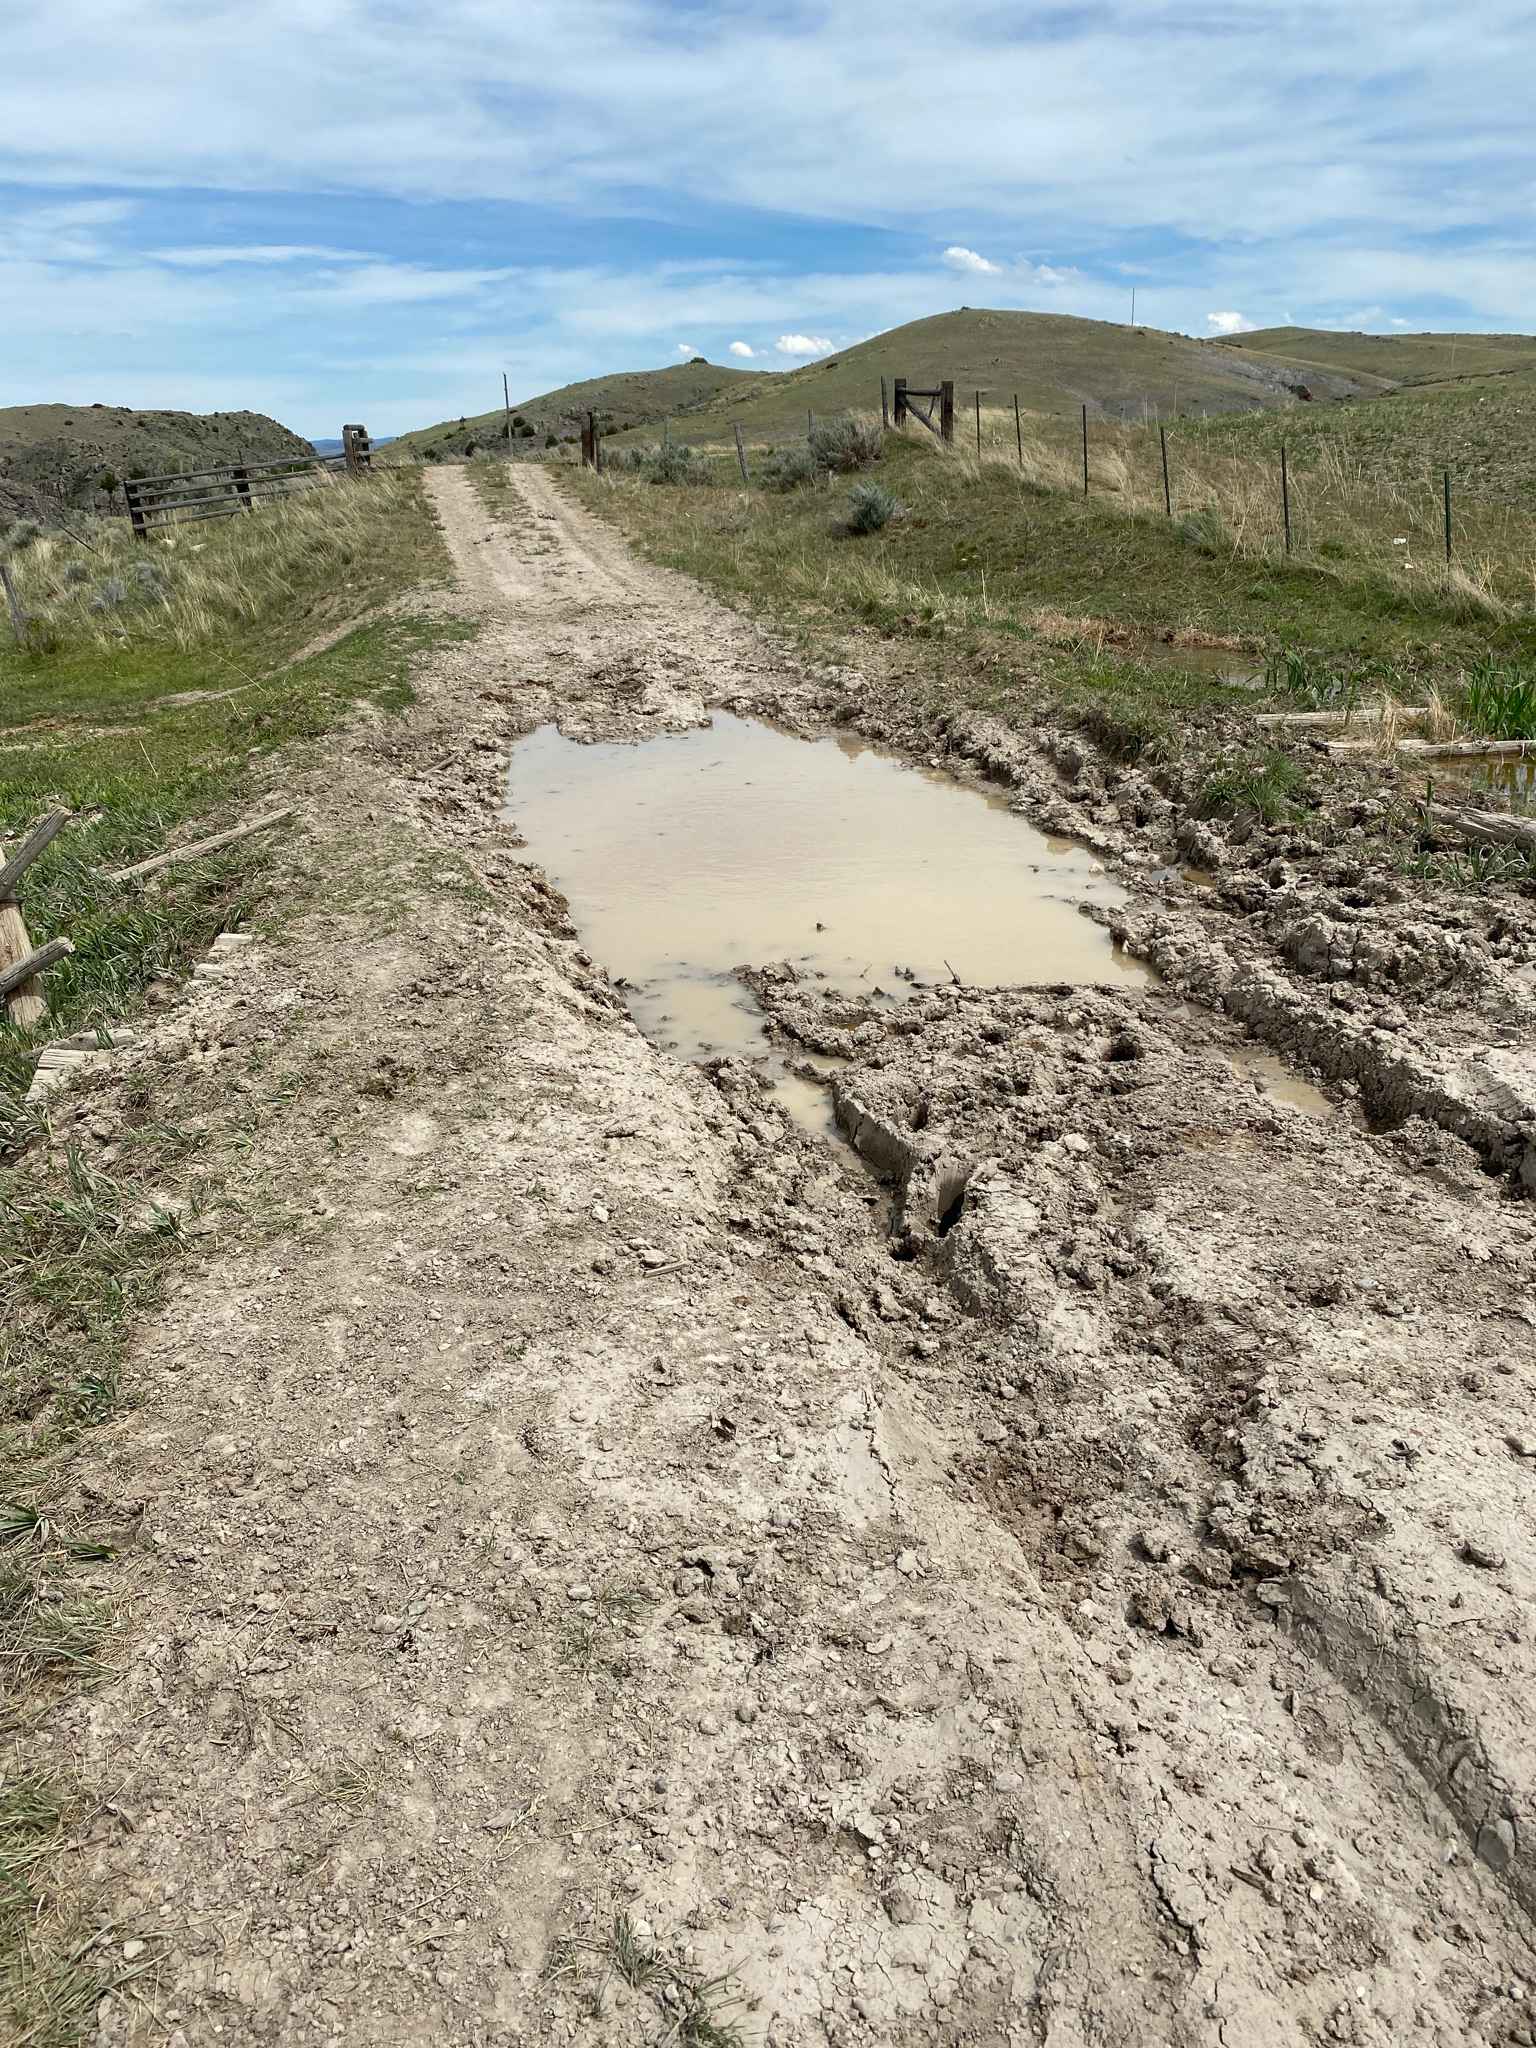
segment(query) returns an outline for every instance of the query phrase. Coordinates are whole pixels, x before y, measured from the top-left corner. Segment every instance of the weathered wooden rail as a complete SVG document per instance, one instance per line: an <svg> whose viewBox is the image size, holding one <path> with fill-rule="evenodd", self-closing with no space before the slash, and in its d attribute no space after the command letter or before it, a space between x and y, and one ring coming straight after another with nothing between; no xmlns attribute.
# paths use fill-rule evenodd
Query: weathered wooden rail
<svg viewBox="0 0 1536 2048"><path fill-rule="evenodd" d="M131 479L124 484L128 515L136 538L144 539L158 527L233 516L254 511L263 500L291 496L317 486L329 484L337 473L358 474L371 468L371 442L365 428L359 425L344 426L341 454L296 456L259 462L233 461L202 470Z"/></svg>

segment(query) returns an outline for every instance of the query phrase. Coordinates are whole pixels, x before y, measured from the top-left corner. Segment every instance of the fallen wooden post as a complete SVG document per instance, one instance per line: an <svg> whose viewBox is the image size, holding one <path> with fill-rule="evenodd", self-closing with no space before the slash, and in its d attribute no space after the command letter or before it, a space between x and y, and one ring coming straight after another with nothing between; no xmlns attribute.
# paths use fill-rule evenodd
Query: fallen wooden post
<svg viewBox="0 0 1536 2048"><path fill-rule="evenodd" d="M13 964L0 969L0 998L8 998L26 983L60 960L73 954L75 949L68 939L60 938L48 942Z"/></svg>
<svg viewBox="0 0 1536 2048"><path fill-rule="evenodd" d="M106 877L109 882L118 883L140 878L172 864L201 857L254 834L281 824L295 815L295 808L290 806L204 840L182 847L170 849Z"/></svg>
<svg viewBox="0 0 1536 2048"><path fill-rule="evenodd" d="M1438 741L1406 740L1397 743L1398 753L1422 759L1491 758L1529 758L1536 755L1536 741L1521 739L1504 740Z"/></svg>
<svg viewBox="0 0 1536 2048"><path fill-rule="evenodd" d="M1387 714L1382 706L1357 706L1351 709L1262 714L1257 715L1255 722L1260 729L1322 729L1343 728L1356 723L1380 723ZM1404 720L1416 720L1428 716L1431 707L1401 705L1392 707L1394 717Z"/></svg>
<svg viewBox="0 0 1536 2048"><path fill-rule="evenodd" d="M1504 813L1429 802L1425 808L1430 822L1459 832L1467 838L1481 843L1514 845L1536 852L1536 821L1521 820Z"/></svg>
<svg viewBox="0 0 1536 2048"><path fill-rule="evenodd" d="M72 814L66 809L61 808L49 812L30 832L13 855L0 866L0 904L15 898L18 881L57 835Z"/></svg>

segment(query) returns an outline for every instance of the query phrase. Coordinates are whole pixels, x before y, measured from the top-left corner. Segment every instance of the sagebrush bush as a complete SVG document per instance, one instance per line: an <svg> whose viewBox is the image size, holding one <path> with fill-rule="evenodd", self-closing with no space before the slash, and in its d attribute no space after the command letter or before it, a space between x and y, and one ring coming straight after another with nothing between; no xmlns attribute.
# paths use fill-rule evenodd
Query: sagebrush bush
<svg viewBox="0 0 1536 2048"><path fill-rule="evenodd" d="M869 467L881 459L883 452L883 433L879 424L873 420L848 414L816 422L809 437L809 450L816 467L840 473L845 473Z"/></svg>
<svg viewBox="0 0 1536 2048"><path fill-rule="evenodd" d="M848 527L851 532L861 534L879 531L900 512L901 508L896 498L881 485L872 481L864 481L854 485L849 494Z"/></svg>
<svg viewBox="0 0 1536 2048"><path fill-rule="evenodd" d="M809 448L801 443L793 443L771 450L760 470L760 481L768 487L787 492L814 480L819 472L817 463Z"/></svg>
<svg viewBox="0 0 1536 2048"><path fill-rule="evenodd" d="M603 451L604 470L612 473L641 475L652 483L670 485L705 484L711 480L707 460L688 444L668 443L662 445L631 447Z"/></svg>
<svg viewBox="0 0 1536 2048"><path fill-rule="evenodd" d="M648 479L653 483L669 485L702 484L709 482L709 466L698 451L688 444L668 442L652 452L647 468Z"/></svg>

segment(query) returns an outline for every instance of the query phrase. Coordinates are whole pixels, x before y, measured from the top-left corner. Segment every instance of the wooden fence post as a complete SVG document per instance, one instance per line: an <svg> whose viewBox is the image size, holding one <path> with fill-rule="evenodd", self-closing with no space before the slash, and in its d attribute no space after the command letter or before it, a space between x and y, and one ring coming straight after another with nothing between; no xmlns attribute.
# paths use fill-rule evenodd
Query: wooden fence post
<svg viewBox="0 0 1536 2048"><path fill-rule="evenodd" d="M1172 515L1171 494L1169 475L1168 456L1165 426L1160 421L1160 436L1163 484L1166 516L1171 519Z"/></svg>
<svg viewBox="0 0 1536 2048"><path fill-rule="evenodd" d="M975 391L975 426L976 452L978 467L980 466L982 450L980 390Z"/></svg>
<svg viewBox="0 0 1536 2048"><path fill-rule="evenodd" d="M18 645L26 638L28 619L21 602L8 564L0 560L0 585L3 589L9 611L12 628Z"/></svg>
<svg viewBox="0 0 1536 2048"><path fill-rule="evenodd" d="M345 466L350 474L359 474L371 468L371 442L365 426L360 424L344 424L342 437Z"/></svg>
<svg viewBox="0 0 1536 2048"><path fill-rule="evenodd" d="M807 418L807 436L808 442L813 438L815 429L814 412L808 409Z"/></svg>
<svg viewBox="0 0 1536 2048"><path fill-rule="evenodd" d="M899 430L904 426L908 411L907 398L907 379L903 377L895 377L893 381L893 421L895 428Z"/></svg>
<svg viewBox="0 0 1536 2048"><path fill-rule="evenodd" d="M739 421L734 424L734 440L742 482L745 487L751 485L744 447L741 425Z"/></svg>
<svg viewBox="0 0 1536 2048"><path fill-rule="evenodd" d="M133 534L136 539L143 540L147 537L147 521L139 499L139 488L136 480L125 480L124 487L125 497Z"/></svg>
<svg viewBox="0 0 1536 2048"><path fill-rule="evenodd" d="M946 380L941 383L941 437L946 444L952 445L954 437L955 410L953 381Z"/></svg>
<svg viewBox="0 0 1536 2048"><path fill-rule="evenodd" d="M882 428L887 432L890 428L890 418L886 378L882 375L880 382Z"/></svg>
<svg viewBox="0 0 1536 2048"><path fill-rule="evenodd" d="M24 839L8 861L0 847L0 969L10 970L33 957L33 949L16 893L22 876L56 836L71 814L60 808L47 814ZM29 974L8 990L0 1005L13 1024L25 1030L41 1022L47 1010L35 965Z"/></svg>
<svg viewBox="0 0 1536 2048"><path fill-rule="evenodd" d="M237 498L243 510L249 513L254 510L251 493L248 468L242 464L231 468L231 481Z"/></svg>

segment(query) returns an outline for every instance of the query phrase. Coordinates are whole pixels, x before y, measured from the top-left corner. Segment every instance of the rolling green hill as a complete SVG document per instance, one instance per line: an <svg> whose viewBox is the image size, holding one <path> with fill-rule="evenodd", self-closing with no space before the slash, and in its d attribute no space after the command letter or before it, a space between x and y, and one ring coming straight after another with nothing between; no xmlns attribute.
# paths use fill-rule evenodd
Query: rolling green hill
<svg viewBox="0 0 1536 2048"><path fill-rule="evenodd" d="M1327 464L1371 482L1431 494L1438 491L1443 473L1449 469L1457 495L1536 511L1536 367L1502 369L1448 383L1409 383L1363 405L1336 408L1302 407L1258 418L1180 424L1179 434L1198 438L1205 446L1277 458L1280 439L1287 441L1293 463L1304 467Z"/></svg>
<svg viewBox="0 0 1536 2048"><path fill-rule="evenodd" d="M245 457L258 460L310 453L310 444L266 415L242 411L200 415L186 412L141 410L100 404L41 404L0 409L0 517L47 516L63 508L109 509L115 488L124 478L196 468Z"/></svg>
<svg viewBox="0 0 1536 2048"><path fill-rule="evenodd" d="M952 377L962 407L980 390L985 404L1010 404L1016 392L1023 408L1046 414L1075 415L1085 401L1096 414L1129 421L1149 416L1243 412L1293 404L1295 388L1304 384L1318 400L1373 395L1385 387L1380 378L1230 350L1220 344L1148 328L1048 314L963 308L897 327L825 360L721 394L684 424L688 439L703 442L725 438L738 420L750 441L782 441L804 432L807 414L879 409L880 379L902 375L919 388Z"/></svg>
<svg viewBox="0 0 1536 2048"><path fill-rule="evenodd" d="M1217 346L1232 352L1304 362L1338 374L1378 379L1396 385L1536 369L1536 336L1512 334L1479 334L1406 333L1389 335L1349 333L1281 327L1223 339Z"/></svg>
<svg viewBox="0 0 1536 2048"><path fill-rule="evenodd" d="M656 426L669 417L683 421L718 397L757 386L772 374L731 369L698 361L649 370L614 374L577 382L537 397L516 401L512 408L514 423L521 419L533 432L515 435L520 444L540 447L550 432L567 439L577 433L588 409L598 414L601 429L610 434L649 424ZM390 443L388 460L463 457L473 446L505 448L505 411L499 408L402 434Z"/></svg>

